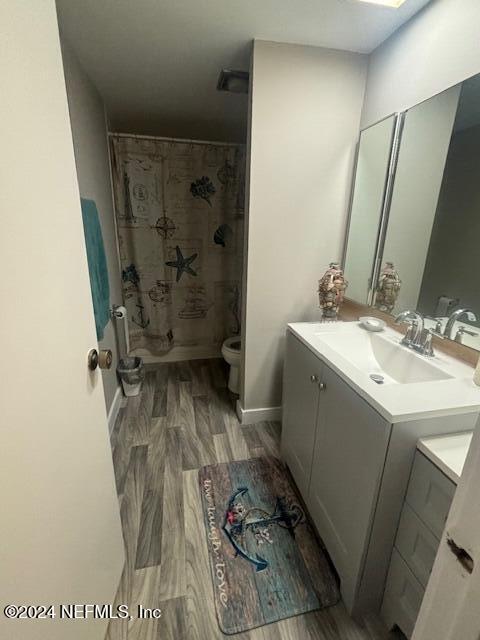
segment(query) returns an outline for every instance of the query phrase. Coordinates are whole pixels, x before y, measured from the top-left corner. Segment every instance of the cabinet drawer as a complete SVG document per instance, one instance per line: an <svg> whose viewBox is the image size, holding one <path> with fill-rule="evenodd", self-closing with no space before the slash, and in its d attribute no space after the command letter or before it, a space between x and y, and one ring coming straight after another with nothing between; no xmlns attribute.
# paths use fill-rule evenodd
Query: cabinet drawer
<svg viewBox="0 0 480 640"><path fill-rule="evenodd" d="M436 537L440 540L456 488L455 484L451 481L432 463L422 454L417 451L415 455L414 463L407 492L406 501Z"/></svg>
<svg viewBox="0 0 480 640"><path fill-rule="evenodd" d="M424 587L426 587L439 545L439 541L417 516L407 503L404 504L396 539L395 546L415 576Z"/></svg>
<svg viewBox="0 0 480 640"><path fill-rule="evenodd" d="M394 547L381 611L383 618L390 630L396 624L409 639L411 637L422 601L424 593L423 587L410 570Z"/></svg>

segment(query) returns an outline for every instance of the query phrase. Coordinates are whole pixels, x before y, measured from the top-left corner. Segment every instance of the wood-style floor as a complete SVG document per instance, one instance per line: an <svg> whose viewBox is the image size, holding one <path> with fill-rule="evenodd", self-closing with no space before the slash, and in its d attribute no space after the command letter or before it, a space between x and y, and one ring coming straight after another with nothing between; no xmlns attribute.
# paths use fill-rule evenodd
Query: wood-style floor
<svg viewBox="0 0 480 640"><path fill-rule="evenodd" d="M111 622L107 634L107 640L212 640L228 638L217 628L197 474L198 469L203 465L279 453L280 425L266 421L254 426L241 427L234 412L232 399L226 387L226 373L222 361L214 359L148 366L142 395L130 399L120 414L112 434L112 451L126 553L126 562L115 604L129 604L131 614L136 615L137 606L161 608L162 618ZM396 637L386 632L378 619L370 619L362 629L351 620L341 603L334 607L289 619L234 636L239 640L378 640Z"/></svg>

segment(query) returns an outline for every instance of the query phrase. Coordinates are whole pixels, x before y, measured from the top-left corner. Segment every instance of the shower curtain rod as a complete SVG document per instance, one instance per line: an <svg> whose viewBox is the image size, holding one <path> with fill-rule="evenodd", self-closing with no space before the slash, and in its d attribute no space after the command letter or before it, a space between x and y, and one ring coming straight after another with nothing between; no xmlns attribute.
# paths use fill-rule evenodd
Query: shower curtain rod
<svg viewBox="0 0 480 640"><path fill-rule="evenodd" d="M244 143L222 142L189 139L169 137L144 135L139 134L121 133L113 132L109 131L108 134L109 137L142 139L149 140L156 140L194 144L208 144L218 146L245 146Z"/></svg>

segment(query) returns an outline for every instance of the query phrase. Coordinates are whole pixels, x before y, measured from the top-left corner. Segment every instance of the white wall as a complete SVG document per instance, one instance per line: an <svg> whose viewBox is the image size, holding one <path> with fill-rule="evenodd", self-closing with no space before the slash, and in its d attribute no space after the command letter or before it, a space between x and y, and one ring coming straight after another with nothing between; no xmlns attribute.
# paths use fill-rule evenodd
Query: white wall
<svg viewBox="0 0 480 640"><path fill-rule="evenodd" d="M111 304L122 304L121 278L117 250L108 150L107 128L103 101L68 44L62 40L62 52L75 154L75 158L80 192L81 196L95 201L98 209L105 249L109 276ZM110 408L118 385L116 370L119 353L119 342L117 338L115 322L111 320L105 328L103 340L99 342L99 347L113 350L113 357L112 369L102 371L107 412ZM121 344L123 349L123 337Z"/></svg>
<svg viewBox="0 0 480 640"><path fill-rule="evenodd" d="M366 93L362 119L362 128L372 124L389 114L406 109L480 72L480 47L479 42L480 0L434 0L371 54L370 58Z"/></svg>
<svg viewBox="0 0 480 640"><path fill-rule="evenodd" d="M350 190L352 169L364 92L367 60L363 55L312 47L255 41L253 53L253 73L251 91L248 235L248 252L243 330L244 362L241 404L245 410L279 406L281 402L281 385L285 329L288 322L319 319L317 288L319 279L330 261L341 259Z"/></svg>

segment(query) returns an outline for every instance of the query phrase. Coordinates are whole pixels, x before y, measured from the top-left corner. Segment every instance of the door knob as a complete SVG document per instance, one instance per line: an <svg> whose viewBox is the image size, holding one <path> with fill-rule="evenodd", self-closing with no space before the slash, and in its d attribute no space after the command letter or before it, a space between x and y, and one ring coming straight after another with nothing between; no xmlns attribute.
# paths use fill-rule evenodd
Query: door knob
<svg viewBox="0 0 480 640"><path fill-rule="evenodd" d="M310 381L313 383L317 383L318 381L318 377L316 375L312 374L310 377Z"/></svg>
<svg viewBox="0 0 480 640"><path fill-rule="evenodd" d="M88 355L88 368L93 371L99 366L102 369L110 369L113 361L113 357L111 349L101 349L99 352L95 349L91 349Z"/></svg>
<svg viewBox="0 0 480 640"><path fill-rule="evenodd" d="M322 391L326 390L326 383L325 383L321 382L323 383L319 383L319 387L320 391Z"/></svg>

